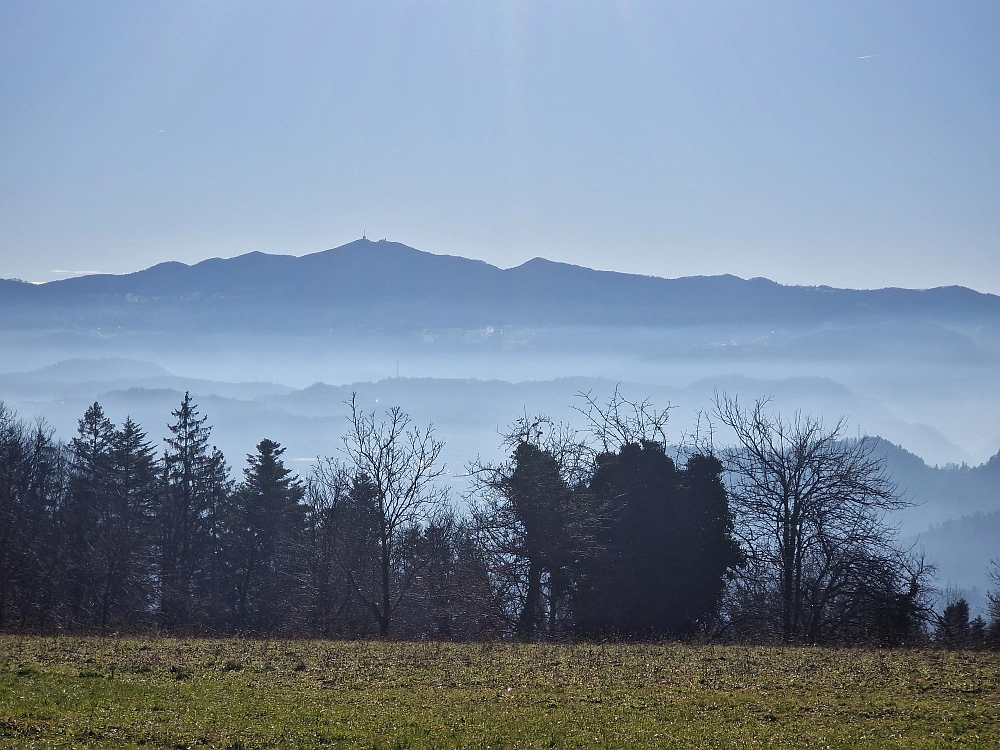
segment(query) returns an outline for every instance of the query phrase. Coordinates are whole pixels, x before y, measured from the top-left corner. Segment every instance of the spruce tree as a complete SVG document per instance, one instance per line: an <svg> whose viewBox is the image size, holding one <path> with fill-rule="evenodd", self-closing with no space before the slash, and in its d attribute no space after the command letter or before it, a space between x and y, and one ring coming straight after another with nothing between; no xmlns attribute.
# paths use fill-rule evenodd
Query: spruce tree
<svg viewBox="0 0 1000 750"><path fill-rule="evenodd" d="M63 524L66 571L63 595L69 618L78 624L95 625L95 604L104 588L104 565L101 535L101 507L110 492L110 485L114 426L105 415L102 406L95 401L78 422L78 432L71 442L71 470L69 494L62 518Z"/></svg>
<svg viewBox="0 0 1000 750"><path fill-rule="evenodd" d="M62 505L65 473L61 447L52 439L52 432L42 421L30 427L0 401L0 632L9 626L36 624L51 612L58 568L55 561L58 550L55 517Z"/></svg>
<svg viewBox="0 0 1000 750"><path fill-rule="evenodd" d="M206 426L207 417L201 416L187 391L180 406L171 413L175 421L169 425L171 436L167 438L163 461L163 484L158 511L159 541L159 613L163 627L169 630L190 627L211 617L215 587L212 557L215 552L213 534L219 504L226 493L228 484L225 462L219 450L209 451L210 427Z"/></svg>
<svg viewBox="0 0 1000 750"><path fill-rule="evenodd" d="M103 631L110 625L113 617L132 625L145 624L153 596L152 586L153 516L159 488L154 451L143 430L129 417L120 428L113 433L111 448L111 472L106 484L107 494L99 505L98 528L103 570L98 602L99 624Z"/></svg>
<svg viewBox="0 0 1000 750"><path fill-rule="evenodd" d="M281 457L285 449L275 442L266 439L257 444L257 453L248 455L243 482L231 497L222 516L221 545L228 575L233 584L235 623L240 632L266 632L286 625L294 608L304 575L306 559L301 547L304 539L305 506L301 502L305 493L302 484L284 464Z"/></svg>
<svg viewBox="0 0 1000 750"><path fill-rule="evenodd" d="M158 490L158 480L153 449L141 428L129 417L118 431L106 416L99 404L94 403L79 422L78 435L71 443L72 463L69 497L64 515L68 568L68 600L73 618L80 624L105 630L112 625L136 626L146 622L152 599L152 521Z"/></svg>

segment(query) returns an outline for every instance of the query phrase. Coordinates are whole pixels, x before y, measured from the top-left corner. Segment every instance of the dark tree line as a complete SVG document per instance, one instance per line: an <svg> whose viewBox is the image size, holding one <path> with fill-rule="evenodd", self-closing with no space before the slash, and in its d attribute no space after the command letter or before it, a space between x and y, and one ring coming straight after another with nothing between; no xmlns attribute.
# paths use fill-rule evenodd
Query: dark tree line
<svg viewBox="0 0 1000 750"><path fill-rule="evenodd" d="M209 446L210 430L187 394L174 416L163 453L159 457L142 428L129 418L117 428L95 402L79 420L77 434L68 445L59 445L44 424L27 425L0 405L0 590L0 625L6 629L163 630L167 632L201 630L265 631L285 622L284 599L289 576L298 581L298 554L288 557L301 535L304 487L281 463L281 447L265 439L248 458L242 483L233 483L221 452Z"/></svg>
<svg viewBox="0 0 1000 750"><path fill-rule="evenodd" d="M951 649L985 649L1000 650L1000 559L991 560L988 576L993 586L987 593L987 618L980 615L970 619L971 609L967 599L949 590L945 609L934 618L934 640L940 646Z"/></svg>
<svg viewBox="0 0 1000 750"><path fill-rule="evenodd" d="M211 429L187 393L175 411L161 452L131 418L116 427L97 403L88 408L69 444L60 444L44 423L27 424L0 403L0 630L262 634L459 639L663 638L690 637L813 643L867 642L894 645L932 636L946 646L976 642L979 625L952 607L938 618L928 604L930 568L897 548L885 515L903 502L867 440L846 441L816 420L768 415L763 401L747 409L722 396L714 416L736 434L734 447L719 451L701 442L669 454L665 434L667 413L615 393L605 404L583 395L584 433L541 417L516 420L503 438L504 460L469 464L467 496L455 502L442 486L441 444L431 427L420 429L397 407L381 415L363 411L352 399L341 456L320 460L304 481L285 466L280 444L261 439L236 479L224 456L210 444Z"/></svg>
<svg viewBox="0 0 1000 750"><path fill-rule="evenodd" d="M477 545L485 555L487 572L493 583L500 612L521 640L572 633L594 638L680 636L706 629L717 612L728 574L743 559L732 535L733 521L721 477L723 466L717 458L699 454L690 456L682 469L677 467L657 438L666 413L654 414L646 404L628 404L616 394L608 411L590 410L593 445L565 428L542 420L521 420L506 438L512 456L506 463L473 465L478 502L473 514ZM628 418L621 413L621 406L633 407Z"/></svg>

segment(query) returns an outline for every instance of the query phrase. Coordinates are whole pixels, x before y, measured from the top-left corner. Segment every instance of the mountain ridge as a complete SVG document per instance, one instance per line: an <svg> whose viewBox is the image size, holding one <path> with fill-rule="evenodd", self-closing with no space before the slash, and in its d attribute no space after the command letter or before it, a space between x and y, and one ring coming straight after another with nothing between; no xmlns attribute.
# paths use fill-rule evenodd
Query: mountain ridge
<svg viewBox="0 0 1000 750"><path fill-rule="evenodd" d="M730 323L795 326L882 319L927 319L1000 328L1000 297L953 285L920 290L891 287L875 290L839 289L827 286L788 286L759 276L747 280L730 274L671 278L599 270L537 257L506 270L480 260L428 253L396 242L358 240L336 248L300 256L253 252L230 258L210 258L191 265L171 260L134 273L90 275L35 284L6 280L0 287L0 308L14 314L20 306L36 315L77 309L82 324L92 325L101 318L153 321L159 311L219 319L220 323L262 319L278 311L297 326L370 325L392 328L476 328L489 325L626 325L639 326L710 325Z"/></svg>

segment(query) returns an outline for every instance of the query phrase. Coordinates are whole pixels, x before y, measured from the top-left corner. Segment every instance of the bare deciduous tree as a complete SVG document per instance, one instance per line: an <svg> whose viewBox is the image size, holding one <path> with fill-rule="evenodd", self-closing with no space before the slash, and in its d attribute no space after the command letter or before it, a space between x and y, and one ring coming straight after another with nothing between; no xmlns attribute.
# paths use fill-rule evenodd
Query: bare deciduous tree
<svg viewBox="0 0 1000 750"><path fill-rule="evenodd" d="M989 626L989 637L992 648L1000 648L1000 558L991 559L988 576L993 587L987 592Z"/></svg>
<svg viewBox="0 0 1000 750"><path fill-rule="evenodd" d="M444 443L435 439L432 424L423 430L412 426L410 417L398 407L390 408L381 421L374 412L365 413L357 403L355 394L348 403L350 428L344 439L344 451L353 467L353 475L369 490L378 560L378 584L376 597L354 580L355 593L370 610L378 622L380 635L389 634L393 612L412 581L412 575L401 577L393 575L399 564L401 534L408 528L426 521L446 500L446 491L435 483L445 472L445 465L438 463Z"/></svg>
<svg viewBox="0 0 1000 750"><path fill-rule="evenodd" d="M761 587L760 576L772 576L780 615L780 630L783 641L820 639L826 625L841 627L850 620L852 608L864 606L858 594L900 570L903 559L894 545L896 530L885 521L889 512L907 505L885 467L884 459L876 454L877 441L868 437L844 440L844 419L827 428L821 419L796 412L790 420L767 411L768 400L761 398L745 409L737 399L724 394L716 396L714 416L734 432L737 444L723 454L729 474L733 506L737 516L736 532L750 557L747 570L757 575L754 586Z"/></svg>

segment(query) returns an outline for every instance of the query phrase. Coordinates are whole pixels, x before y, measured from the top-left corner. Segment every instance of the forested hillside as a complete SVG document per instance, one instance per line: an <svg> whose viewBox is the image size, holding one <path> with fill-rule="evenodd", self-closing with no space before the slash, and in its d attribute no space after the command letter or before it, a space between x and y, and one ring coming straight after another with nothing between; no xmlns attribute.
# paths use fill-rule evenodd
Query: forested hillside
<svg viewBox="0 0 1000 750"><path fill-rule="evenodd" d="M781 417L763 399L748 407L725 395L715 404L716 418L737 436L731 447L715 446L700 435L667 451L668 412L616 392L606 401L584 397L581 433L543 416L516 416L501 436L500 458L468 461L464 497L452 497L441 457L444 445L431 425L423 427L398 407L367 409L351 398L342 449L301 476L286 465L283 445L261 438L238 471L211 441L212 426L188 393L173 410L162 452L132 418L114 425L98 402L87 407L71 440L61 444L43 423L30 424L3 406L0 416L0 630L211 632L461 639L520 639L692 637L756 642L901 644L943 637L950 644L992 644L993 629L969 630L969 608L938 617L930 562L899 545L887 514L907 506L874 439L852 439L810 417Z"/></svg>

